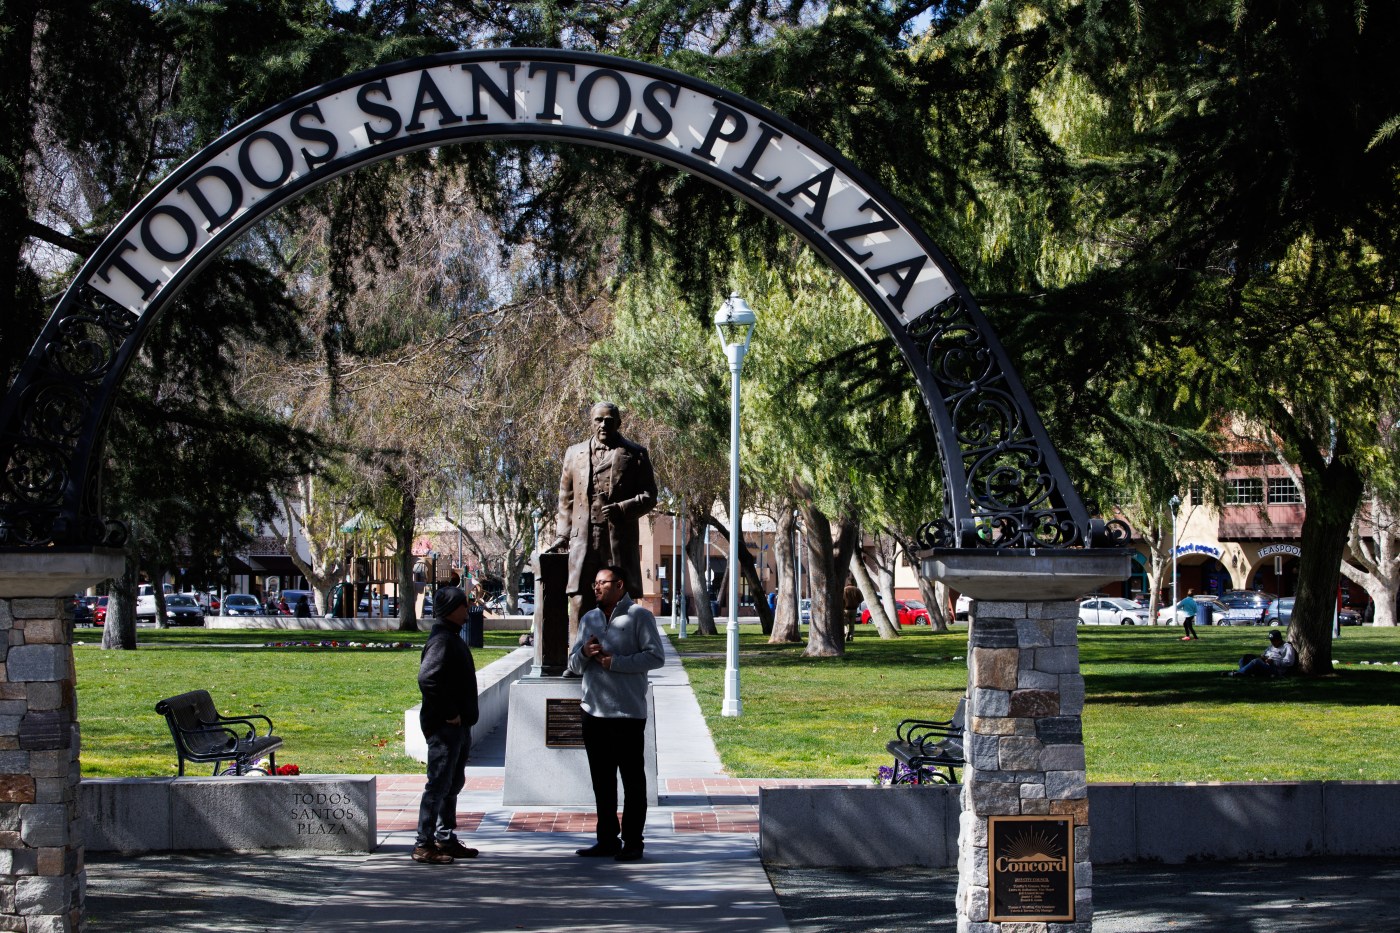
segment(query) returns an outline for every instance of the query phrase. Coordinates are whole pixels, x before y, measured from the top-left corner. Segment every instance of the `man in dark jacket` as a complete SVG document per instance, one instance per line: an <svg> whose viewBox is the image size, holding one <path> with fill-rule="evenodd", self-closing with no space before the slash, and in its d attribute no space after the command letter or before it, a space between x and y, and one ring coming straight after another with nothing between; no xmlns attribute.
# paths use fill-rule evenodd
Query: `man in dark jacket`
<svg viewBox="0 0 1400 933"><path fill-rule="evenodd" d="M435 623L422 653L418 682L422 697L420 724L428 746L427 779L421 802L416 842L412 857L415 861L434 864L449 864L456 858L473 858L479 853L461 843L455 835L457 798L465 782L465 770L470 744L470 729L478 720L477 684L472 654L460 634L468 612L466 594L458 587L442 587L434 594Z"/></svg>

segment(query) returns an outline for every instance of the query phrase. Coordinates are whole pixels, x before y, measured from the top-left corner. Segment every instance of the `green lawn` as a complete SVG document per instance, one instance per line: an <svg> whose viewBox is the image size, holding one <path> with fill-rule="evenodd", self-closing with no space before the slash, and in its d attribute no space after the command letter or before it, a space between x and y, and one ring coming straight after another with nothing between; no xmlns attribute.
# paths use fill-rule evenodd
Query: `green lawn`
<svg viewBox="0 0 1400 933"><path fill-rule="evenodd" d="M1206 628L1199 642L1180 643L1180 628L1081 628L1081 655L1088 697L1084 717L1089 778L1095 781L1267 780L1276 779L1400 779L1400 630L1347 628L1335 648L1340 674L1322 679L1250 680L1220 677L1246 651L1258 653L1267 645L1263 628ZM686 659L685 663L727 769L745 777L872 777L879 765L889 763L883 747L898 719L908 716L947 718L966 687L966 627L944 635L907 627L903 638L883 642L866 628L842 659L811 660L800 658L801 646L768 646L759 635L743 635L740 653L742 717L721 718L724 636L676 641Z"/></svg>
<svg viewBox="0 0 1400 933"><path fill-rule="evenodd" d="M74 638L89 644L75 646L79 719L82 731L82 767L84 776L143 776L175 774L175 754L165 720L153 711L157 700L191 689L208 689L222 713L259 712L269 716L286 742L278 763L297 763L305 773L395 773L419 771L422 766L402 753L403 712L419 701L415 675L425 633L295 633L295 640L410 641L411 649L389 649L224 647L294 640L293 633L191 629L139 630L140 649L130 652L101 650L99 631L79 629ZM516 646L519 632L486 632L486 648L473 651L479 669Z"/></svg>
<svg viewBox="0 0 1400 933"><path fill-rule="evenodd" d="M1088 698L1084 724L1091 781L1327 779L1400 779L1400 630L1348 628L1336 647L1340 673L1330 678L1255 681L1220 677L1244 651L1262 651L1267 633L1261 628L1206 628L1200 642L1180 643L1179 628L1080 628ZM412 643L410 650L236 647L294 639L286 632L141 630L137 652L103 652L92 644L75 647L85 776L173 774L174 756L163 719L153 712L156 700L189 689L207 687L225 712L258 711L271 716L287 743L280 759L311 773L407 773L422 767L402 755L402 712L417 701L415 675L423 633L335 633L336 640ZM883 643L866 627L843 659L803 660L800 646L769 646L758 634L742 636L742 717L721 718L724 637L676 640L727 769L742 777L867 777L887 762L884 745L900 717L949 715L966 686L966 630L962 625L945 636L907 627L903 638ZM486 632L487 648L475 653L481 667L516 645L518 632ZM96 643L98 634L79 629L77 639ZM316 633L313 640L331 640L331 633Z"/></svg>

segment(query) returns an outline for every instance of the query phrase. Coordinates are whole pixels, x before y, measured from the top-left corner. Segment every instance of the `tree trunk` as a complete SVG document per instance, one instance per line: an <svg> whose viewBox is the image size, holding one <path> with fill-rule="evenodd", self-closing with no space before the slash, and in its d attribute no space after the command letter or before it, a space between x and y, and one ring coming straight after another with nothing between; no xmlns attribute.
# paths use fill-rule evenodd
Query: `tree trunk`
<svg viewBox="0 0 1400 933"><path fill-rule="evenodd" d="M929 609L932 630L936 633L948 633L949 627L948 590L946 584L929 580L920 573L916 573L916 578L920 591L921 599Z"/></svg>
<svg viewBox="0 0 1400 933"><path fill-rule="evenodd" d="M1161 595L1166 584L1169 580L1173 542L1163 539L1163 522L1154 520L1147 523L1144 528L1139 529L1147 546L1147 582L1149 599L1148 610L1148 625L1158 625L1158 614L1162 606Z"/></svg>
<svg viewBox="0 0 1400 933"><path fill-rule="evenodd" d="M295 513L287 496L279 496L287 526L287 532L279 536L291 561L317 595L320 614L324 615L330 612L332 591L346 572L342 549L339 554L333 554L339 543L334 541L330 549L311 532L307 515L310 511L314 489L309 481L304 481L298 490L303 513ZM311 555L311 562L304 561L300 554L295 530L299 526L302 532L302 539Z"/></svg>
<svg viewBox="0 0 1400 933"><path fill-rule="evenodd" d="M794 542L795 517L792 502L786 501L779 506L774 542L775 566L778 584L773 628L769 640L769 644L801 643L800 616L797 603Z"/></svg>
<svg viewBox="0 0 1400 933"><path fill-rule="evenodd" d="M1340 569L1347 578L1361 586L1373 602L1373 626L1392 627L1396 625L1396 600L1400 590L1400 536L1396 535L1398 515L1394 509L1377 497L1374 490L1368 490L1369 499L1359 510L1351 525L1348 545L1352 558L1360 565L1360 569L1344 561Z"/></svg>
<svg viewBox="0 0 1400 933"><path fill-rule="evenodd" d="M170 627L166 606L163 580L165 575L165 568L159 568L152 576L152 586L155 609L155 622L158 628L165 629Z"/></svg>
<svg viewBox="0 0 1400 933"><path fill-rule="evenodd" d="M506 599L506 610L508 614L519 614L519 582L527 556L523 548L513 544L508 547L503 559L503 569Z"/></svg>
<svg viewBox="0 0 1400 933"><path fill-rule="evenodd" d="M129 544L126 550L126 557L121 575L112 581L102 639L102 649L131 650L137 649L135 617L138 573L137 569L138 557L133 545Z"/></svg>
<svg viewBox="0 0 1400 933"><path fill-rule="evenodd" d="M919 548L918 542L907 536L891 529L887 529L902 550L906 560L914 570L922 600L928 608L933 631L939 633L948 633L953 614L948 599L948 589L946 585L926 578L922 572L921 565L916 553Z"/></svg>
<svg viewBox="0 0 1400 933"><path fill-rule="evenodd" d="M398 631L417 632L419 628L413 600L408 594L415 594L412 576L412 568L415 560L411 552L416 523L416 497L404 490L401 499L399 513L393 525L399 569L399 597L398 604L399 618Z"/></svg>
<svg viewBox="0 0 1400 933"><path fill-rule="evenodd" d="M705 541L706 514L691 515L689 539L685 543L684 552L689 569L690 601L693 606L696 619L696 635L717 635L717 630L704 575L706 546Z"/></svg>
<svg viewBox="0 0 1400 933"><path fill-rule="evenodd" d="M1305 454L1303 472L1307 508L1301 532L1298 586L1289 636L1299 654L1299 669L1302 674L1317 676L1332 673L1332 625L1342 561L1353 517L1359 505L1364 487L1359 471L1350 463L1350 450L1346 435L1341 432L1330 464L1312 463Z"/></svg>
<svg viewBox="0 0 1400 933"><path fill-rule="evenodd" d="M862 593L873 623L882 639L896 638L900 636L898 624L892 624L886 610L882 595L871 578L865 565L862 549L853 546L849 565L850 571Z"/></svg>
<svg viewBox="0 0 1400 933"><path fill-rule="evenodd" d="M768 607L761 581L758 576L756 559L741 536L738 543L738 558L743 579L748 583L751 592L758 594L755 600L755 609L763 634L770 635L774 625L773 612ZM709 522L729 541L729 530L714 517L710 516Z"/></svg>
<svg viewBox="0 0 1400 933"><path fill-rule="evenodd" d="M411 545L412 535L408 547L399 547L398 552L398 615L400 631L419 631L416 607L416 589L413 574L413 568L417 559L411 552Z"/></svg>
<svg viewBox="0 0 1400 933"><path fill-rule="evenodd" d="M808 657L830 657L844 655L843 619L841 607L845 578L852 548L856 539L856 523L844 515L837 523L837 538L833 540L831 522L807 497L802 500L801 510L806 526L810 564L812 607L807 646L803 653Z"/></svg>

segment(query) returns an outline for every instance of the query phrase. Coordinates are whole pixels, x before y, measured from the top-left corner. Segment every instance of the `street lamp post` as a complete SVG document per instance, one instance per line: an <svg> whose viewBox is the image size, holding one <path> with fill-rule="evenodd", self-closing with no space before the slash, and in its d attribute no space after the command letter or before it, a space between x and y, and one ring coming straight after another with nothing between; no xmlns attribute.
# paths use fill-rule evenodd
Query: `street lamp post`
<svg viewBox="0 0 1400 933"><path fill-rule="evenodd" d="M724 301L715 317L714 322L727 359L731 378L731 420L729 572L729 621L726 643L726 663L722 716L735 717L741 715L738 662L739 606L738 557L742 523L740 508L739 465L740 393L740 375L757 316L737 292Z"/></svg>
<svg viewBox="0 0 1400 933"><path fill-rule="evenodd" d="M1180 496L1173 495L1169 501L1172 517L1172 618L1176 613L1179 600L1178 593L1178 567L1177 562L1178 548L1177 511L1181 503Z"/></svg>

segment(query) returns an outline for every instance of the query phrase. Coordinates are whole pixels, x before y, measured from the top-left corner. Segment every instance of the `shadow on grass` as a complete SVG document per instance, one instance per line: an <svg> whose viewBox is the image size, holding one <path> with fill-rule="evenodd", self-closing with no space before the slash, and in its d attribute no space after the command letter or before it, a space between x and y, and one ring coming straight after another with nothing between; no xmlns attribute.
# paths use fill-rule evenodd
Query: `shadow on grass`
<svg viewBox="0 0 1400 933"><path fill-rule="evenodd" d="M1318 678L1294 677L1274 678L1226 677L1220 672L1176 671L1099 674L1087 672L1085 677L1088 702L1103 702L1134 706L1163 706L1191 703L1226 705L1234 703L1308 705L1326 704L1364 706L1400 705L1400 671L1348 669L1336 674Z"/></svg>

